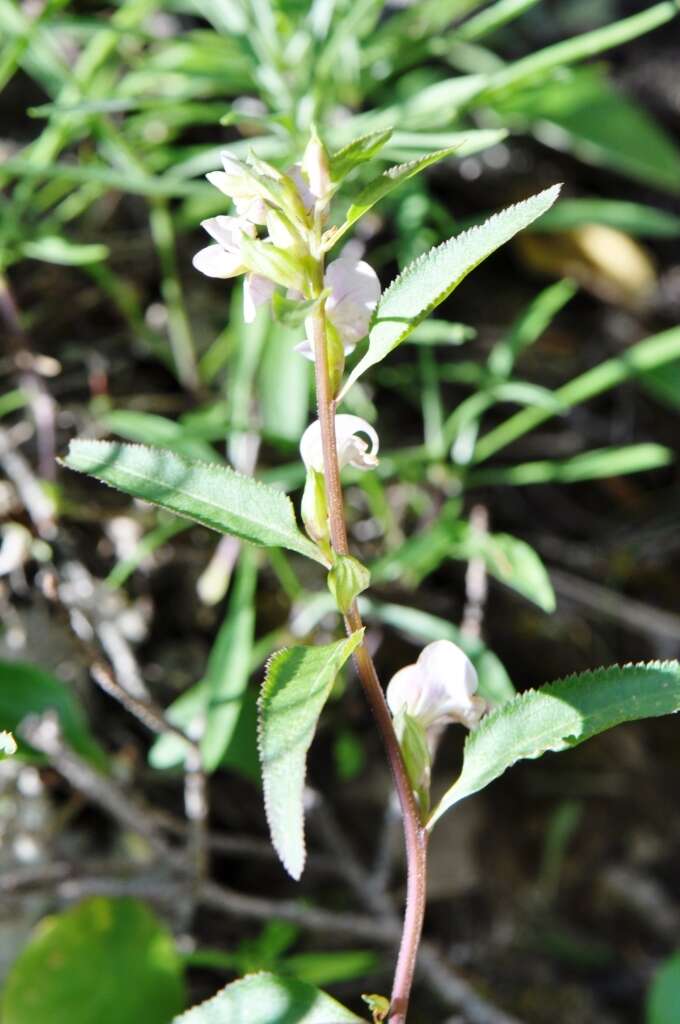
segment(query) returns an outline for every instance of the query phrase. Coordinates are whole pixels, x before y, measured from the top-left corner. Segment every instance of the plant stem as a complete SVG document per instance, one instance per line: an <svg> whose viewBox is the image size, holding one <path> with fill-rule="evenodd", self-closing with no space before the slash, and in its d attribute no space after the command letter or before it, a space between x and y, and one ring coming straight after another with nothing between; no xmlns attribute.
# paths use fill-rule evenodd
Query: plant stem
<svg viewBox="0 0 680 1024"><path fill-rule="evenodd" d="M403 931L392 989L389 1024L404 1024L413 980L426 903L427 831L423 826L384 695L373 661L366 647L363 643L354 654L356 668L384 744L401 808L407 860L407 891ZM320 425L332 547L337 554L349 554L335 433L335 400L331 391L326 343L325 309L323 302L307 320L307 329L314 356L318 416ZM344 618L349 633L364 628L356 601Z"/></svg>

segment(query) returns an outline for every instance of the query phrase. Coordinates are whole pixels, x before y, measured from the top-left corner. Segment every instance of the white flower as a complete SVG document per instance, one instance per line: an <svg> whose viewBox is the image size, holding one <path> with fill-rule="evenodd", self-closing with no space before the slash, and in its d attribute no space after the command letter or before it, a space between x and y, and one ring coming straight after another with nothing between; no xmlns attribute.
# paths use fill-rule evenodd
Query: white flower
<svg viewBox="0 0 680 1024"><path fill-rule="evenodd" d="M329 320L335 328L342 343L346 355L353 351L357 343L366 336L371 318L380 296L380 283L375 271L368 263L349 257L341 257L328 265L324 278L324 283L331 293L326 302L326 313ZM305 340L296 346L296 351L313 360L313 354L309 341Z"/></svg>
<svg viewBox="0 0 680 1024"><path fill-rule="evenodd" d="M201 221L202 226L217 243L200 250L193 258L193 264L196 269L210 277L223 279L237 276L246 270L242 260L240 245L243 236L256 237L256 227L245 219L229 216L218 216Z"/></svg>
<svg viewBox="0 0 680 1024"><path fill-rule="evenodd" d="M403 709L420 723L430 736L449 722L459 722L471 729L475 728L487 708L486 702L475 695L478 685L477 673L469 658L457 645L447 640L440 640L429 644L423 649L416 663L405 667L395 674L388 685L386 694L391 713L395 716Z"/></svg>
<svg viewBox="0 0 680 1024"><path fill-rule="evenodd" d="M337 454L340 469L348 465L364 470L376 468L378 462L379 438L373 427L360 417L346 414L340 414L335 417ZM317 419L305 430L300 443L300 453L307 470L313 469L320 473L323 472L323 454L320 424ZM370 445L362 438L358 434L368 435Z"/></svg>
<svg viewBox="0 0 680 1024"><path fill-rule="evenodd" d="M249 323L254 322L258 307L270 301L277 286L274 282L260 274L250 273L245 276L243 293L244 307L244 322Z"/></svg>
<svg viewBox="0 0 680 1024"><path fill-rule="evenodd" d="M261 192L245 164L224 151L221 156L224 171L209 172L206 176L208 181L226 195L233 199L238 216L255 224L265 224L267 209Z"/></svg>

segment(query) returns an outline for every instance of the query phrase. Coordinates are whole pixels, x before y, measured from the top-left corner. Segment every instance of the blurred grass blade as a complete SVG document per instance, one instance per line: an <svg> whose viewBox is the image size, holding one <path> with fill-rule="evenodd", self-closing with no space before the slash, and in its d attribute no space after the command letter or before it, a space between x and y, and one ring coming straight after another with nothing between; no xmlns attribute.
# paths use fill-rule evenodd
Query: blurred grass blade
<svg viewBox="0 0 680 1024"><path fill-rule="evenodd" d="M609 359L555 390L554 395L565 410L590 399L618 385L627 380L656 369L680 358L680 327L675 327L644 340L632 346L619 356ZM556 414L548 410L535 407L521 410L482 437L476 447L474 462L480 463Z"/></svg>
<svg viewBox="0 0 680 1024"><path fill-rule="evenodd" d="M609 49L623 44L655 29L672 20L678 13L678 7L674 0L663 0L644 11L608 25L554 44L517 61L492 76L487 86L474 100L477 104L486 102L565 65L585 60Z"/></svg>
<svg viewBox="0 0 680 1024"><path fill-rule="evenodd" d="M483 11L469 19L455 30L455 37L466 42L476 42L485 37L492 34L505 25L514 20L541 1L542 0L498 0Z"/></svg>
<svg viewBox="0 0 680 1024"><path fill-rule="evenodd" d="M517 358L523 350L536 342L550 325L557 314L573 297L578 289L578 285L568 279L549 286L540 293L520 315L511 327L507 335L493 347L488 360L488 367L493 375L508 377L512 371ZM561 201L553 210L562 207Z"/></svg>
<svg viewBox="0 0 680 1024"><path fill-rule="evenodd" d="M257 577L257 566L254 552L244 548L241 552L226 615L211 651L205 677L208 698L205 729L201 742L201 750L205 769L209 772L215 771L219 766L237 727L242 708L243 697L248 683L255 625L255 592Z"/></svg>
<svg viewBox="0 0 680 1024"><path fill-rule="evenodd" d="M534 484L557 483L569 483L617 476L652 470L668 465L675 459L672 449L653 443L642 443L633 445L592 450L566 459L545 460L518 464L513 466L473 470L468 475L468 486L503 485L524 486Z"/></svg>
<svg viewBox="0 0 680 1024"><path fill-rule="evenodd" d="M675 238L680 236L680 218L668 211L630 201L584 197L582 198L565 198L535 222L532 229L535 232L554 232L567 231L589 224L602 224L635 236L657 238Z"/></svg>

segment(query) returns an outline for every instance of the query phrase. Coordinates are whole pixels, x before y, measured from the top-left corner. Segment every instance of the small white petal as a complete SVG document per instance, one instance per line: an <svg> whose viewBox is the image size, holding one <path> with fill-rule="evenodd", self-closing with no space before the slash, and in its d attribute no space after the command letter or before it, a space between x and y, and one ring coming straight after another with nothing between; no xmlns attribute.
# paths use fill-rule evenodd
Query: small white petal
<svg viewBox="0 0 680 1024"><path fill-rule="evenodd" d="M387 686L386 697L388 705L393 716L397 715L403 708L414 717L418 717L419 703L421 698L424 679L416 663L404 667L394 675Z"/></svg>
<svg viewBox="0 0 680 1024"><path fill-rule="evenodd" d="M206 173L206 178L210 184L219 189L225 195L230 196L231 194L228 187L231 179L223 172L217 171Z"/></svg>
<svg viewBox="0 0 680 1024"><path fill-rule="evenodd" d="M379 448L379 438L373 427L360 417L344 414L336 415L336 440L340 469L347 465L351 465L359 469L371 469L378 465L377 455ZM367 443L357 434L367 434L370 441L370 449Z"/></svg>
<svg viewBox="0 0 680 1024"><path fill-rule="evenodd" d="M337 454L340 470L349 464L362 470L375 468L378 463L379 438L373 427L360 417L346 414L340 414L335 417ZM317 419L305 430L300 443L300 454L307 469L311 468L323 473L323 455L320 424ZM369 435L370 447L362 438L357 436L359 433Z"/></svg>
<svg viewBox="0 0 680 1024"><path fill-rule="evenodd" d="M315 358L310 341L306 338L295 345L294 350L313 363Z"/></svg>
<svg viewBox="0 0 680 1024"><path fill-rule="evenodd" d="M410 665L396 673L388 686L387 692L390 709L394 715L404 706L411 716L418 719L431 738L449 722L459 722L471 729L476 727L487 708L486 702L475 694L478 683L477 674L467 655L456 645L446 640L432 642L424 648L415 665Z"/></svg>
<svg viewBox="0 0 680 1024"><path fill-rule="evenodd" d="M241 239L244 234L250 237L256 237L256 227L242 218L230 216L217 216L202 221L201 225L216 242L229 252L238 252Z"/></svg>
<svg viewBox="0 0 680 1024"><path fill-rule="evenodd" d="M243 296L244 301L243 312L245 323L252 323L255 319L259 307L270 300L276 288L276 284L267 278L258 274L250 273L245 276Z"/></svg>
<svg viewBox="0 0 680 1024"><path fill-rule="evenodd" d="M245 270L239 254L226 252L219 244L207 246L194 255L192 262L194 267L207 276L214 278L220 278L224 279L236 276Z"/></svg>
<svg viewBox="0 0 680 1024"><path fill-rule="evenodd" d="M326 304L326 310L345 345L356 345L367 333L372 314L380 297L380 285L379 280L372 267L364 261L357 261L349 257L342 257L329 264L324 277L325 285L331 289L331 294Z"/></svg>
<svg viewBox="0 0 680 1024"><path fill-rule="evenodd" d="M315 203L315 197L310 188L306 178L303 174L301 164L297 163L286 171L287 176L292 179L296 187L301 200L305 209L309 213L314 209Z"/></svg>
<svg viewBox="0 0 680 1024"><path fill-rule="evenodd" d="M288 249L296 245L297 239L277 212L272 210L267 213L266 222L270 240L274 245L284 249Z"/></svg>
<svg viewBox="0 0 680 1024"><path fill-rule="evenodd" d="M471 661L462 649L452 642L447 640L440 640L428 644L421 653L418 659L418 664L426 676L432 680L450 680L455 679L461 693L470 696L476 692L478 687L478 678L477 673Z"/></svg>
<svg viewBox="0 0 680 1024"><path fill-rule="evenodd" d="M235 197L234 200L236 210L239 217L252 223L258 225L262 225L266 224L267 214L267 207L263 199L258 196L249 196L247 197Z"/></svg>

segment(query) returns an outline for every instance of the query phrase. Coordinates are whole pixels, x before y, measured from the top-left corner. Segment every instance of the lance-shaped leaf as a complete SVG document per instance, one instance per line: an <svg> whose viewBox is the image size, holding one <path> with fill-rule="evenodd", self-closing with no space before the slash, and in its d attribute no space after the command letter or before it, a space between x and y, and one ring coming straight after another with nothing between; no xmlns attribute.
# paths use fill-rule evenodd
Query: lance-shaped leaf
<svg viewBox="0 0 680 1024"><path fill-rule="evenodd" d="M330 159L332 180L339 183L351 170L375 156L389 140L392 134L392 129L387 129L369 133L356 138L332 155Z"/></svg>
<svg viewBox="0 0 680 1024"><path fill-rule="evenodd" d="M257 545L268 547L285 547L323 563L323 555L298 529L292 504L285 493L240 474L227 467L186 460L169 451L138 445L86 440L71 441L64 465L74 470L88 474L109 485L222 533L231 534Z"/></svg>
<svg viewBox="0 0 680 1024"><path fill-rule="evenodd" d="M359 630L346 639L328 645L316 646L299 646L279 651L269 661L259 701L259 741L264 790L265 807L273 844L286 870L296 880L301 876L305 859L303 798L307 753L312 742L319 717L333 686L337 673L362 640L364 630Z"/></svg>
<svg viewBox="0 0 680 1024"><path fill-rule="evenodd" d="M577 745L597 734L624 722L674 713L680 710L680 665L676 660L604 668L570 677L522 694L506 702L487 717L466 741L462 771L458 779L446 793L433 812L428 824L429 829L453 805L485 787L519 760L536 758L549 751L562 751Z"/></svg>
<svg viewBox="0 0 680 1024"><path fill-rule="evenodd" d="M310 985L292 978L282 977L266 972L262 972L246 976L228 985L209 1000L196 1006L174 1019L172 1024L275 1024L361 1024L361 1019L328 995Z"/></svg>
<svg viewBox="0 0 680 1024"><path fill-rule="evenodd" d="M548 210L558 197L560 185L546 190L498 213L481 225L472 228L432 249L409 265L392 283L383 294L376 309L369 335L368 350L351 373L339 397L342 398L365 371L383 359L404 340L429 313L448 297L461 281L486 258Z"/></svg>
<svg viewBox="0 0 680 1024"><path fill-rule="evenodd" d="M385 171L381 175L362 190L348 210L345 222L337 228L336 232L331 232L332 244L336 243L346 232L356 222L378 202L400 185L426 168L453 154L459 146L450 146L401 164L392 167Z"/></svg>

